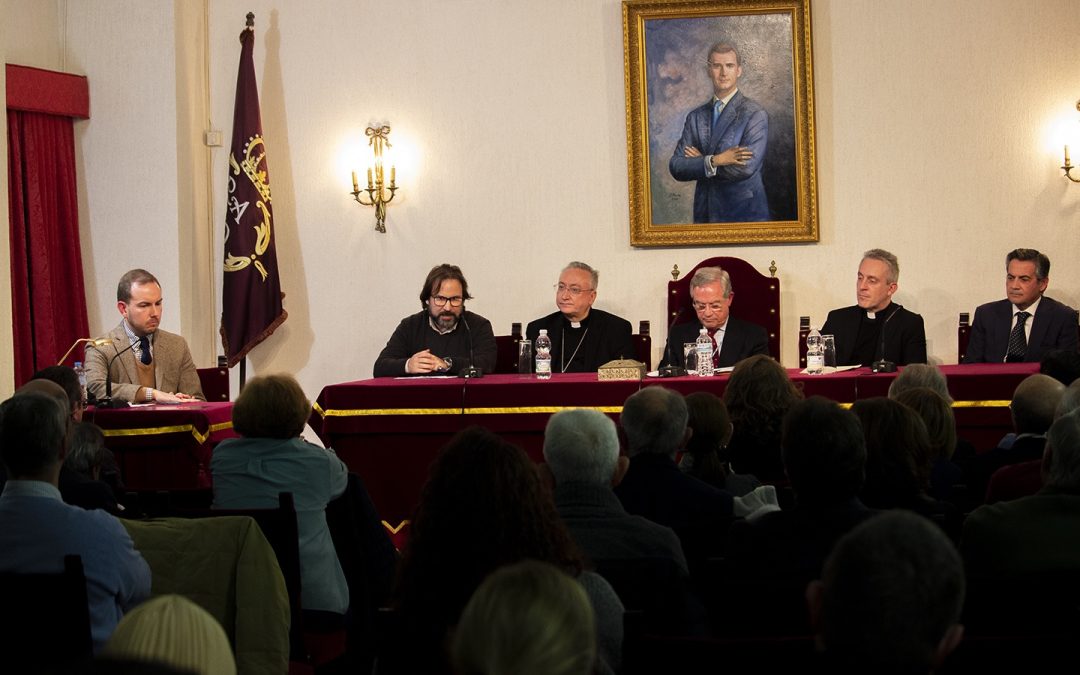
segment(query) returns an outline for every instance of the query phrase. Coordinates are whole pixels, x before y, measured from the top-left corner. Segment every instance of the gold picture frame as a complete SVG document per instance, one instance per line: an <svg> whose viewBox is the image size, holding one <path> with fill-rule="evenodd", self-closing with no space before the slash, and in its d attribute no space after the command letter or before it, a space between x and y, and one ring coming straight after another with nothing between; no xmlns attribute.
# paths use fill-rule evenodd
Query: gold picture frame
<svg viewBox="0 0 1080 675"><path fill-rule="evenodd" d="M810 0L623 0L623 23L631 245L640 247L811 242L819 241L817 200ZM715 96L729 97L720 113L712 113Z"/></svg>

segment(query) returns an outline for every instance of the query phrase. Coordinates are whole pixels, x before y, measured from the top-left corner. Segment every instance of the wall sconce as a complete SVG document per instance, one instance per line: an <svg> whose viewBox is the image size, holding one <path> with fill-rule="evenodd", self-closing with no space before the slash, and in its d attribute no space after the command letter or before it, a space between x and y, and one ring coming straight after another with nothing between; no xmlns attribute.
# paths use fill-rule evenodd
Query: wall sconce
<svg viewBox="0 0 1080 675"><path fill-rule="evenodd" d="M393 200L396 189L396 169L392 165L390 169L390 180L389 185L385 186L389 191L389 197L385 195L384 187L383 156L383 146L392 147L388 140L388 135L391 129L388 125L369 126L365 132L369 139L369 144L374 150L374 167L367 168L367 187L364 191L360 189L356 172L352 171L353 198L361 205L375 207L376 222L375 231L385 233L386 205ZM368 202L360 197L363 192L367 192Z"/></svg>
<svg viewBox="0 0 1080 675"><path fill-rule="evenodd" d="M1071 169L1076 168L1072 165L1070 160L1069 145L1065 144L1064 147L1064 164L1060 167L1064 172L1065 177L1075 183L1080 183L1080 178L1074 178L1070 173ZM1075 108L1080 112L1080 101L1078 101Z"/></svg>

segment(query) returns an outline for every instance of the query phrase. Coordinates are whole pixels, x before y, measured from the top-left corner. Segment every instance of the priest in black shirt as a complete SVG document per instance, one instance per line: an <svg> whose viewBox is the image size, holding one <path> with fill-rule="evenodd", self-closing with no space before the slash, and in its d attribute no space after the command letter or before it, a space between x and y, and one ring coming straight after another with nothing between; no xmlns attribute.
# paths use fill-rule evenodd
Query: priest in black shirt
<svg viewBox="0 0 1080 675"><path fill-rule="evenodd" d="M545 328L552 343L552 373L578 372L594 372L607 361L624 358L629 359L635 358L631 324L625 319L592 307L597 295L598 272L583 262L571 262L562 271L555 289L558 311L529 323L526 329L526 338L535 342L540 330Z"/></svg>
<svg viewBox="0 0 1080 675"><path fill-rule="evenodd" d="M837 365L856 365L870 366L873 362L883 360L897 364L926 363L926 341L922 317L892 302L891 298L898 288L899 265L896 256L882 249L873 249L865 252L857 275L857 305L831 311L821 331L823 335L835 335Z"/></svg>

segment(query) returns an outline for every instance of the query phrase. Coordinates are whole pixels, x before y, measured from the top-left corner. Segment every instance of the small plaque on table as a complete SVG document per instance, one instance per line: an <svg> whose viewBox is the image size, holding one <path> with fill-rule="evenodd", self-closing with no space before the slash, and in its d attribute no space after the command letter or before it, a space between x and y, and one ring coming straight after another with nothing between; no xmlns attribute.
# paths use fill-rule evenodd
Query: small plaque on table
<svg viewBox="0 0 1080 675"><path fill-rule="evenodd" d="M608 361L598 369L598 379L602 381L637 380L644 378L646 371L646 367L644 363L630 359Z"/></svg>

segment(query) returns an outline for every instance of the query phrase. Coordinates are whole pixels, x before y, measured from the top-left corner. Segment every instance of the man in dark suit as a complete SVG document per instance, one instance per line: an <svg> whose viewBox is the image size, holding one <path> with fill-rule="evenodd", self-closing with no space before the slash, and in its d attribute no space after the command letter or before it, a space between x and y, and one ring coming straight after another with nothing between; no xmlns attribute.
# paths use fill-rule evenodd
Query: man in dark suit
<svg viewBox="0 0 1080 675"><path fill-rule="evenodd" d="M530 322L526 328L526 338L535 342L540 330L545 328L552 343L551 356L552 373L581 372L595 372L602 365L612 360L634 358L636 354L632 338L631 324L621 317L592 307L597 295L598 272L586 263L574 261L568 264L562 271L555 287L558 311Z"/></svg>
<svg viewBox="0 0 1080 675"><path fill-rule="evenodd" d="M677 181L697 181L694 198L693 217L695 223L746 222L767 221L771 218L761 172L768 140L768 114L762 106L742 94L737 87L742 71L741 59L734 46L718 43L710 47L705 67L715 90L710 100L687 115L683 132L669 163L669 171Z"/></svg>
<svg viewBox="0 0 1080 675"><path fill-rule="evenodd" d="M872 249L864 253L857 276L857 305L830 311L821 333L835 336L837 365L868 365L877 361L888 361L900 365L915 363L926 363L926 341L922 317L892 302L891 298L898 288L899 267L896 256L882 249Z"/></svg>
<svg viewBox="0 0 1080 675"><path fill-rule="evenodd" d="M673 326L670 331L665 352L664 363L683 367L684 363L683 344L696 342L702 328L706 329L714 344L713 355L714 367L720 368L733 366L736 362L756 354L768 354L767 334L764 328L755 324L730 317L730 308L733 298L733 291L729 274L718 267L706 267L698 270L691 279L690 294L697 321Z"/></svg>
<svg viewBox="0 0 1080 675"><path fill-rule="evenodd" d="M1043 295L1049 283L1050 262L1047 256L1034 249L1016 249L1008 254L1006 260L1006 299L983 304L976 309L969 342L963 363L998 362L1038 362L1046 351L1061 349L1077 352L1078 346L1077 310Z"/></svg>
<svg viewBox="0 0 1080 675"><path fill-rule="evenodd" d="M133 403L176 403L193 400L206 401L186 339L159 328L162 312L162 288L155 276L143 269L134 269L124 274L117 286L117 307L123 318L120 324L106 336L112 340L111 346L86 350L87 389L99 399L105 396L106 380L112 380L111 394L114 398Z"/></svg>

